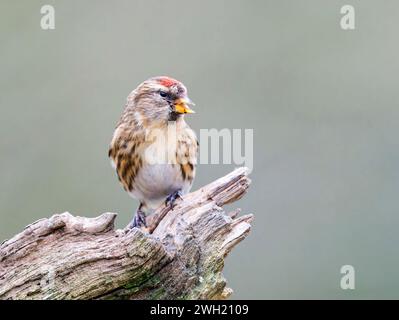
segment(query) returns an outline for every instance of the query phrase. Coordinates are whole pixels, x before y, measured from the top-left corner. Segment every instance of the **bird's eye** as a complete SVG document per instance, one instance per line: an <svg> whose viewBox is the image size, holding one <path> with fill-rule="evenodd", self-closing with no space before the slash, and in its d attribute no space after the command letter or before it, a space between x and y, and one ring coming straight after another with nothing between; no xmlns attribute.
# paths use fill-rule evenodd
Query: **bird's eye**
<svg viewBox="0 0 399 320"><path fill-rule="evenodd" d="M166 97L167 96L167 92L162 90L160 91L159 92L160 96L162 97Z"/></svg>

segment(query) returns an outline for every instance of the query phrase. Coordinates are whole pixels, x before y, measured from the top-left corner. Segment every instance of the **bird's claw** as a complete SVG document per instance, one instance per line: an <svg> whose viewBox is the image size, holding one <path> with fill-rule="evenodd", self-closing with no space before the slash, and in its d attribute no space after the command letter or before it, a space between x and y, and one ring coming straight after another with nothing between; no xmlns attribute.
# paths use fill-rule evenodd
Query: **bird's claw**
<svg viewBox="0 0 399 320"><path fill-rule="evenodd" d="M132 221L129 226L130 229L135 228L147 227L146 218L145 214L143 211L139 210L137 210L135 215Z"/></svg>
<svg viewBox="0 0 399 320"><path fill-rule="evenodd" d="M165 203L166 206L170 206L173 209L176 203L175 202L178 198L181 199L182 199L182 192L181 190L177 190L171 194L166 198Z"/></svg>

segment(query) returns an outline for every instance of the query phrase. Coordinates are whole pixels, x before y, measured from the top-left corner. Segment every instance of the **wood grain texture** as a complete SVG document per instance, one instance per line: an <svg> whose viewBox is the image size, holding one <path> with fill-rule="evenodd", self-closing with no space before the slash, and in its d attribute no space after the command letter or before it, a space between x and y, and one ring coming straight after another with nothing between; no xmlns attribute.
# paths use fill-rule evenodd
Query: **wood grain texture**
<svg viewBox="0 0 399 320"><path fill-rule="evenodd" d="M184 196L173 209L162 207L149 219L150 234L138 229L129 230L114 230L115 213L105 213L96 218L75 217L68 213L56 214L51 217L34 222L13 238L2 243L0 247L0 299L225 299L232 293L232 289L226 287L226 281L222 274L224 259L234 246L246 237L251 227L252 215L238 216L238 209L227 215L220 206L236 201L244 195L250 184L246 168L239 168L231 173L194 192Z"/></svg>

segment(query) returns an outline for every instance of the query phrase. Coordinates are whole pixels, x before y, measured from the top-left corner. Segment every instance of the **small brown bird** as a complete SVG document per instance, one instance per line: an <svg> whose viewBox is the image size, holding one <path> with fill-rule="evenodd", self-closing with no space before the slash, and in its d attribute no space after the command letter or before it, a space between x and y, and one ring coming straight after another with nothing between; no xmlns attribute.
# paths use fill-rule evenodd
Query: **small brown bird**
<svg viewBox="0 0 399 320"><path fill-rule="evenodd" d="M128 97L124 111L116 127L109 149L109 156L121 183L130 196L139 200L140 204L129 227L139 227L146 226L146 215L149 209L155 209L165 202L168 205L173 206L176 199L189 191L194 180L198 149L198 142L195 134L184 120L184 114L195 112L190 108L193 104L187 95L187 89L182 83L169 77L162 76L148 79L138 86Z"/></svg>

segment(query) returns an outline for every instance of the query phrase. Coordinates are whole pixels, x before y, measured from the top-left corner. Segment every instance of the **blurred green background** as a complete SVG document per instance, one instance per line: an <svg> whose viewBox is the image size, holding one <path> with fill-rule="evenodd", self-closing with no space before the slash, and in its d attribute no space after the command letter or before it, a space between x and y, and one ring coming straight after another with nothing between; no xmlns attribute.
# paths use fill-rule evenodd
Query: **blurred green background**
<svg viewBox="0 0 399 320"><path fill-rule="evenodd" d="M398 93L399 41L399 3L395 1L302 1L288 0L126 1L72 0L64 1L0 0L0 241L12 236L34 220L64 211L83 216L95 216L106 211L118 212L117 227L126 226L137 205L121 188L107 158L108 144L129 92L142 81L153 75L169 75L183 81L196 105L196 114L187 120L197 132L202 128L254 128L254 159L253 183L247 196L238 203L245 213L255 213L252 234L229 255L224 273L235 293L232 298L278 299L339 298L399 298L398 169L399 100ZM194 189L232 170L237 165L200 165ZM340 27L340 7L351 3L356 9L356 30L344 32ZM55 6L56 30L44 31L40 28L40 6L50 4ZM340 289L340 266L352 264L356 270L356 290Z"/></svg>

